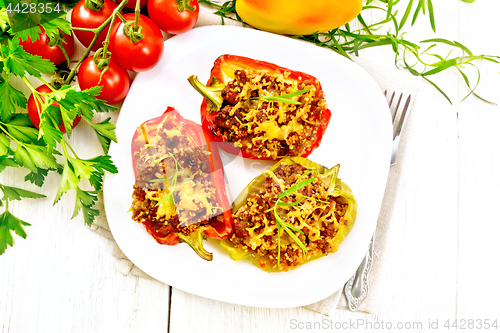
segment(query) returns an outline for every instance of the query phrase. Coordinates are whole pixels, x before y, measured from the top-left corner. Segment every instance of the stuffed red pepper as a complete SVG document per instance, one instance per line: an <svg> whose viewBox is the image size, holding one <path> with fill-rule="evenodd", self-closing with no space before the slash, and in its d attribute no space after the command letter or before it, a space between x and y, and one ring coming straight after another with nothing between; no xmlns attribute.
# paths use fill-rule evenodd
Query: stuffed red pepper
<svg viewBox="0 0 500 333"><path fill-rule="evenodd" d="M287 156L297 156L306 157L319 145L330 120L331 113L326 104L321 84L314 76L275 65L271 63L234 55L221 55L215 62L210 74L210 79L205 86L193 75L188 78L191 85L205 97L201 107L202 126L210 133L210 140L218 142L228 142L234 144L235 149L229 151L251 159L275 160ZM228 145L223 145L223 150Z"/></svg>
<svg viewBox="0 0 500 333"><path fill-rule="evenodd" d="M203 237L223 239L232 231L232 220L231 213L225 192L225 187L220 160L216 151L211 151L201 126L182 117L177 110L169 107L163 115L147 121L138 127L132 139L132 156L135 179L132 208L132 219L143 224L158 243L170 245L175 245L181 242L187 243L202 259L211 260L213 255L203 248Z"/></svg>

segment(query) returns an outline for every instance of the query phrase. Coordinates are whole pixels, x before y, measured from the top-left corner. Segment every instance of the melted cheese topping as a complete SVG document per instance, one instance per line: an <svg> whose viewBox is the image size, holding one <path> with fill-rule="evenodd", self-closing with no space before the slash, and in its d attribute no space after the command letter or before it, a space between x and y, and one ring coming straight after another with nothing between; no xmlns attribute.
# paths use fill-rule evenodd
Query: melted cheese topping
<svg viewBox="0 0 500 333"><path fill-rule="evenodd" d="M237 249L249 252L260 261L261 265L267 269L277 269L277 259L278 237L280 238L281 270L290 270L309 260L335 251L339 245L334 242L334 238L341 226L347 223L344 217L347 211L347 205L336 201L338 199L327 193L329 179L312 173L300 181L310 178L316 178L313 182L302 189L284 197L279 201L292 203L301 200L299 204L288 206L277 206L277 213L281 220L301 230L301 232L292 231L295 235L306 247L308 251L304 252L296 241L282 227L278 236L278 227L274 213L274 207L279 195L296 183L303 171L296 174L284 177L267 170L268 177L265 183L261 186L260 191L251 195L233 216L235 220L235 228L241 228L230 236L229 242ZM241 237L242 225L246 233Z"/></svg>
<svg viewBox="0 0 500 333"><path fill-rule="evenodd" d="M317 130L321 122L316 116L312 117L312 108L313 102L318 103L317 108L326 109L326 103L322 97L323 92L318 90L319 82L306 84L289 78L289 72L282 73L270 73L266 71L257 71L245 70L246 81L244 84L235 80L228 86L233 94L238 93L237 102L228 114L231 118L226 120L226 124L233 123L230 129L234 138L230 141L241 147L245 147L254 150L259 157L271 157L275 159L280 156L279 152L284 143L291 152L284 155L301 156L309 146L316 141ZM295 104L279 101L265 100L266 97L277 97L296 92L303 89L310 90L300 95L289 98L288 99L302 104ZM236 119L237 123L231 122ZM301 149L296 149L299 145ZM318 100L317 96L321 96Z"/></svg>
<svg viewBox="0 0 500 333"><path fill-rule="evenodd" d="M145 193L145 200L153 202L153 206L157 207L154 219L157 224L166 225L178 222L180 226L192 225L209 219L222 213L222 207L219 206L217 196L210 173L206 172L210 162L206 156L210 153L200 149L190 136L183 134L179 129L177 124L168 123L170 117L166 117L158 128L157 135L149 140L149 144L145 144L140 153L143 168L140 173L140 184Z"/></svg>

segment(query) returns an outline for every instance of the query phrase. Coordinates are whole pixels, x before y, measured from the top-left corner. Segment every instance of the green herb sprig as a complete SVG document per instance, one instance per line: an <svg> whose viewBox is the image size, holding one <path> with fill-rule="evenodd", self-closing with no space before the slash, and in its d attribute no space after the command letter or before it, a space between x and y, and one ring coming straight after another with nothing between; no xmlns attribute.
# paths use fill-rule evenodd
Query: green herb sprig
<svg viewBox="0 0 500 333"><path fill-rule="evenodd" d="M27 235L23 227L31 225L27 222L22 220L14 216L9 210L9 201L16 200L21 200L24 198L45 198L45 195L19 188L0 184L0 190L2 191L3 195L0 202L0 206L5 206L4 211L0 216L0 255L7 249L7 246L13 246L14 240L11 233L12 231L19 236L25 239Z"/></svg>
<svg viewBox="0 0 500 333"><path fill-rule="evenodd" d="M0 9L0 173L8 167L23 168L28 171L23 180L42 188L49 171L55 171L62 176L53 204L57 203L64 194L70 190L76 191L73 218L82 213L84 222L90 226L99 212L95 207L98 196L102 191L104 172L116 173L118 170L107 154L111 140L116 142L115 127L108 118L99 122L94 122L95 113L111 112L118 109L95 97L100 93L101 87L78 91L77 86L68 84L47 93L37 92L31 82L36 81L49 85L42 76L55 74L56 67L46 59L25 52L19 42L20 38L25 39L29 36L33 40L38 39L42 29L37 26L14 33L4 9ZM0 203L4 210L0 217L0 256L10 246L14 245L13 232L23 238L27 237L24 227L31 225L14 216L9 210L9 203L14 200L20 200L26 198L44 198L45 195L1 184L0 189L3 193ZM103 154L87 159L80 158L68 141L72 134L71 126L78 115L94 130L103 150ZM27 100L25 94L14 86L13 81L14 76L20 82L24 82L31 92L40 111L40 124L38 129L33 126L26 112ZM58 30L70 32L69 22L60 17L40 24L51 39ZM65 129L66 135L60 130L60 126Z"/></svg>
<svg viewBox="0 0 500 333"><path fill-rule="evenodd" d="M174 190L177 184L177 180L179 171L179 168L182 168L178 161L177 160L172 153L168 153L174 160L175 166L175 170L172 176L172 178L170 184L168 184L169 190L169 191L168 195L161 199L155 206L159 206L168 200L170 202L170 206L173 210L174 206L174 201L173 196ZM159 180L154 180L157 181L161 181L166 179L161 179Z"/></svg>
<svg viewBox="0 0 500 333"><path fill-rule="evenodd" d="M307 253L308 251L306 247L298 237L292 231L298 232L304 234L300 229L289 223L283 220L279 215L277 210L278 206L290 207L299 205L303 201L305 196L301 199L297 201L293 202L286 202L280 201L286 197L297 193L301 195L298 191L303 188L310 184L316 180L316 178L309 178L305 180L301 181L300 180L310 173L316 172L316 170L308 170L301 175L294 184L286 190L279 194L277 199L273 208L274 215L277 223L278 237L278 267L280 270L281 244L281 228L283 228L288 234L299 246L303 251Z"/></svg>
<svg viewBox="0 0 500 333"><path fill-rule="evenodd" d="M290 93L281 95L279 96L260 96L250 98L255 100L255 99L267 101L272 101L281 102L285 104L288 104L301 105L302 103L298 101L290 99L292 98L303 94L311 90L311 88L307 88L309 89L305 89Z"/></svg>
<svg viewBox="0 0 500 333"><path fill-rule="evenodd" d="M498 63L500 57L492 55L475 55L461 43L441 38L434 38L421 41L416 43L407 39L407 33L402 30L406 23L411 21L412 26L420 16L428 15L431 28L436 33L436 24L432 0L410 0L406 7L401 10L402 15L399 20L397 16L399 10L400 0L381 0L382 4L374 5L374 0L367 0L357 18L363 28L352 30L349 24L330 31L308 35L298 35L289 37L310 42L318 46L328 48L348 58L353 54L357 56L361 50L373 47L390 45L394 53L394 62L396 67L405 69L414 76L422 77L440 92L451 104L451 100L445 92L434 81L431 77L446 70L454 69L458 71L469 92L463 99L473 95L487 102L486 100L474 93L480 82L480 72L476 65L477 61L483 60ZM199 1L216 9L216 14L221 16L222 21L227 18L246 23L237 15L234 4L234 0L227 1L222 4L207 0ZM363 15L371 10L384 11L385 17L378 22L367 24ZM473 83L464 70L465 67L471 67L477 71L477 80ZM449 49L441 53L432 53L436 46L445 46ZM471 3L475 0L461 0L467 3ZM455 52L459 52L459 56L452 56Z"/></svg>
<svg viewBox="0 0 500 333"><path fill-rule="evenodd" d="M198 2L208 5L216 10L215 14L221 16L221 24L225 26L225 19L236 21L242 23L246 23L236 14L236 1L234 0L227 1L221 4L207 0L199 0Z"/></svg>

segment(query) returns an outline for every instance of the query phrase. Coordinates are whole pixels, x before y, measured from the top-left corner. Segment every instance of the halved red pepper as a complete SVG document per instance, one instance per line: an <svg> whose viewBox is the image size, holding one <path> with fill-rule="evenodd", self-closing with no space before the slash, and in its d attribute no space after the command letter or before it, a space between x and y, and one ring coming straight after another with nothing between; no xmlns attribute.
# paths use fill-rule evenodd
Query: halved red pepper
<svg viewBox="0 0 500 333"><path fill-rule="evenodd" d="M169 245L175 245L183 241L193 248L198 255L207 260L212 260L212 254L206 251L202 244L204 235L211 238L224 239L232 230L232 216L226 193L222 165L218 151L211 148L205 132L200 125L182 117L178 111L170 107L160 116L149 120L140 125L134 133L131 144L132 162L136 181L133 207L143 207L138 210L134 209L133 219L143 223L148 231L158 243ZM167 174L164 160L179 153L175 144L169 145L169 139L171 144L175 140L183 140L183 145L192 151L196 150L204 153L197 155L202 157L198 164L188 159L179 163L175 160L176 166L181 167L182 162L191 163L204 173L207 169L210 174L211 187L215 189L215 207L219 207L219 213L200 223L196 221L192 224L163 225L149 218L141 218L141 214L145 214L145 207L140 204L146 200L146 188L150 186L157 190L153 184L151 178L162 181L165 185L157 186L167 188L173 193L174 188L170 188L173 183L168 184L167 178L175 181L182 176L176 174ZM157 164L146 164L144 157L150 153L156 157L159 151L161 151ZM166 138L158 129L175 132L175 139ZM162 170L162 175L158 175L158 165ZM182 231L189 229L189 233ZM148 163L157 159L151 159Z"/></svg>
<svg viewBox="0 0 500 333"><path fill-rule="evenodd" d="M233 146L225 144L220 147L228 152L252 159L273 160L279 159L285 156L296 156L307 157L320 143L331 117L331 113L324 102L324 95L320 82L314 76L301 72L292 70L267 62L240 56L226 54L219 57L215 60L207 85L203 85L194 74L187 79L191 84L204 98L201 107L201 119L204 130L209 133L211 141L237 143ZM257 125L254 130L258 130L263 139L256 138L261 141L264 148L260 148L255 142L256 133L247 131L254 125L242 124L241 120L249 118L244 112L249 110L255 113L276 109L286 109L299 114L299 105L310 103L309 113L305 114L292 125L297 125L295 132L293 126L286 123L290 118L288 114L274 115L265 120L259 120L257 114L252 121ZM231 131L230 126L237 126L232 134L221 134L220 127L221 119L227 120L224 130ZM265 152L271 142L275 142L276 152ZM246 134L253 135L252 141L238 138ZM312 129L306 129L312 133L305 133L304 123L309 123ZM289 90L285 95L282 90L275 87L282 87ZM248 72L252 75L254 81L248 79ZM239 96L235 97L233 92L239 92ZM299 89L304 86L310 89ZM289 98L290 93L296 95ZM256 103L255 112L252 108ZM241 130L247 132L241 135ZM245 76L242 80L242 71ZM228 106L234 107L228 110ZM262 81L256 82L257 78ZM267 125L262 125L267 121Z"/></svg>

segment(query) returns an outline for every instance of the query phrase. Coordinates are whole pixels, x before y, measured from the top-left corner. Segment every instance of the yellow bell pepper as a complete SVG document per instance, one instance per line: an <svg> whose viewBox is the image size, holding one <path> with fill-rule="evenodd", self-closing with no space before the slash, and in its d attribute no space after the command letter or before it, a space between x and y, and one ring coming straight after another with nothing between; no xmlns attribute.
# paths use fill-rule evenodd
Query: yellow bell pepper
<svg viewBox="0 0 500 333"><path fill-rule="evenodd" d="M237 13L245 22L258 29L281 34L298 35L305 35L317 32L325 32L339 27L349 22L359 14L362 8L362 0L313 0L309 1L299 0L236 0L236 9Z"/></svg>
<svg viewBox="0 0 500 333"><path fill-rule="evenodd" d="M349 186L337 177L340 165L328 168L302 157L285 157L251 181L235 199L232 206L233 226L231 234L219 243L234 261L238 261L249 257L254 265L270 272L288 271L317 258L336 252L354 225L357 213L357 203ZM303 178L307 171L312 174L308 185L302 186L309 177ZM294 237L284 229L283 224L296 232ZM285 178L293 178L296 182L286 184ZM276 207L286 212L292 212L281 216ZM304 251L300 250L299 241L304 247ZM295 174L289 175L294 170L298 170Z"/></svg>

